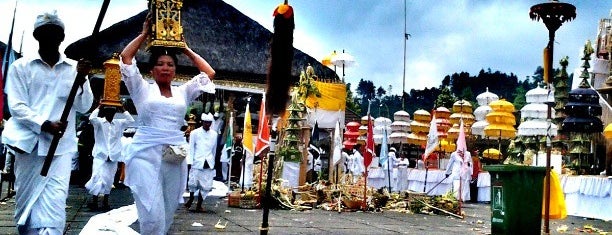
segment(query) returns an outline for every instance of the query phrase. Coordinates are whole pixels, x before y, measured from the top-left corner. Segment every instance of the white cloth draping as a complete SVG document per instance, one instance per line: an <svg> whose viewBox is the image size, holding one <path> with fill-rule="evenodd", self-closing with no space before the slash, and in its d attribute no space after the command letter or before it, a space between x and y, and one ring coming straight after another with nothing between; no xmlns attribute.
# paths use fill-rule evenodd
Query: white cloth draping
<svg viewBox="0 0 612 235"><path fill-rule="evenodd" d="M113 185L115 175L117 171L118 166L117 162L113 161L107 161L106 159L94 158L92 168L92 175L89 181L85 184L85 188L88 189L89 194L96 196L102 194L109 195Z"/></svg>
<svg viewBox="0 0 612 235"><path fill-rule="evenodd" d="M299 177L300 163L294 162L284 162L283 167L282 174L281 178L286 181L288 182L283 186L291 187L293 188L298 186L299 182L298 183Z"/></svg>
<svg viewBox="0 0 612 235"><path fill-rule="evenodd" d="M214 169L207 169L191 168L189 173L188 188L190 192L195 193L199 191L203 199L206 199L206 197L213 188L213 178L215 177L216 173Z"/></svg>
<svg viewBox="0 0 612 235"><path fill-rule="evenodd" d="M551 159L550 164L553 170L557 172L557 174L561 175L562 163L563 162L562 155L556 154L551 154ZM546 153L542 152L538 152L537 156L536 157L532 162L532 166L546 166Z"/></svg>
<svg viewBox="0 0 612 235"><path fill-rule="evenodd" d="M489 173L490 172L481 172L478 174L477 185L477 191L478 189L477 197L477 201L480 202L490 202L491 192L491 177Z"/></svg>
<svg viewBox="0 0 612 235"><path fill-rule="evenodd" d="M379 189L383 187L387 184L385 180L385 173L383 168L377 167L372 167L368 168L368 176L367 185L371 187Z"/></svg>
<svg viewBox="0 0 612 235"><path fill-rule="evenodd" d="M561 175L561 184L565 197L567 213L569 215L600 219L605 220L612 220L612 210L606 205L612 205L612 178L599 176L577 176Z"/></svg>
<svg viewBox="0 0 612 235"><path fill-rule="evenodd" d="M408 168L408 190L419 192L423 192L425 187L425 192L430 191L428 195L442 195L448 192L451 188L451 182L453 181L448 178L445 179L445 172L441 170L423 170ZM439 182L440 184L436 186Z"/></svg>
<svg viewBox="0 0 612 235"><path fill-rule="evenodd" d="M70 177L70 170L71 158L75 153L60 155L56 155L53 160L49 169L48 175L44 178L40 174L45 157L38 156L38 152L36 146L30 154L26 153L22 154L11 151L15 156L15 163L14 167L16 179L15 184L15 220L17 225L29 228L57 228L62 232L65 225L66 217L66 200L68 192L68 185Z"/></svg>
<svg viewBox="0 0 612 235"><path fill-rule="evenodd" d="M406 158L406 165L403 165L404 160L400 161L400 166L398 166L397 171L397 186L396 191L400 191L399 192L403 191L408 190L408 171L407 164L408 160Z"/></svg>

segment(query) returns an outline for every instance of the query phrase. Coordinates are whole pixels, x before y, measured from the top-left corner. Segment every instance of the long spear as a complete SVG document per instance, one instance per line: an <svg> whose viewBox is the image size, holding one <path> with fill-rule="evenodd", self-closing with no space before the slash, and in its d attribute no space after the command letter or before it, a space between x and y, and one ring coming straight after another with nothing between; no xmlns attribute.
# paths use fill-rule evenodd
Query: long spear
<svg viewBox="0 0 612 235"><path fill-rule="evenodd" d="M69 93L67 100L60 119L60 123L68 123L68 117L72 108L77 91L85 77L89 72L91 68L91 64L87 63L82 63L85 61L80 61L77 75ZM49 150L45 158L41 171L40 175L46 177L49 169L53 160L59 141L63 137L63 132L54 135L52 140L50 144ZM98 33L105 14L109 4L111 0L104 0L92 34L92 38L93 42L97 44L96 36Z"/></svg>

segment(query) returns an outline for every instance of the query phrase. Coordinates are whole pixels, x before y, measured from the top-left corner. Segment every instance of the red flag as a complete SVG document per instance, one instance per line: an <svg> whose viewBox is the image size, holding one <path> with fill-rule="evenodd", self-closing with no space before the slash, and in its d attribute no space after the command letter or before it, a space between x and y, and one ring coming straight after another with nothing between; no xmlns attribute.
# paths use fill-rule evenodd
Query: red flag
<svg viewBox="0 0 612 235"><path fill-rule="evenodd" d="M370 116L368 114L368 122L366 146L366 150L364 154L364 166L367 168L370 164L372 160L375 155L374 150L374 146L373 131L372 120Z"/></svg>
<svg viewBox="0 0 612 235"><path fill-rule="evenodd" d="M262 151L269 147L270 131L268 127L268 116L266 115L265 108L265 100L262 99L259 114L258 133L258 137L257 142L255 148L255 156L256 156L260 155Z"/></svg>

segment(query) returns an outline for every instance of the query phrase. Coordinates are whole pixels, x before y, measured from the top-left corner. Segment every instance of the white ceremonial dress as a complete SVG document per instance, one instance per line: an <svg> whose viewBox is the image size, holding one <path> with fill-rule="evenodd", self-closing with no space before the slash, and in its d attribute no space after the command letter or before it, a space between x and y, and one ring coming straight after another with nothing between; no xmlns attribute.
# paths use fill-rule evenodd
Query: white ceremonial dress
<svg viewBox="0 0 612 235"><path fill-rule="evenodd" d="M122 78L126 85L138 112L138 117L142 126L138 127L131 144L127 147L124 161L126 165L126 174L125 183L132 191L137 208L141 234L166 234L173 221L174 214L182 197L187 179L187 166L185 161L179 164L161 161L162 150L168 145L183 145L187 143L184 134L180 129L185 122L184 117L188 104L204 92L214 93L214 86L206 74L202 73L178 87L172 86L172 97L163 97L156 83L150 83L144 80L134 61L130 66L120 62Z"/></svg>

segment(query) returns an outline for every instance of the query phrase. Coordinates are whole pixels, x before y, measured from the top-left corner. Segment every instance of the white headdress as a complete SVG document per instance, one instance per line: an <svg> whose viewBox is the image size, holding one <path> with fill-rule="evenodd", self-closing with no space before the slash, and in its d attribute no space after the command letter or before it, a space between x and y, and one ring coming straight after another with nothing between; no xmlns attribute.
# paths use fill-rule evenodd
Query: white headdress
<svg viewBox="0 0 612 235"><path fill-rule="evenodd" d="M51 12L46 12L42 14L37 16L34 26L35 30L40 27L46 25L56 25L62 28L63 29L65 28L64 24L60 18L58 16L56 11L55 10Z"/></svg>
<svg viewBox="0 0 612 235"><path fill-rule="evenodd" d="M203 113L201 116L202 121L208 121L213 122L214 120L213 115L209 113Z"/></svg>

